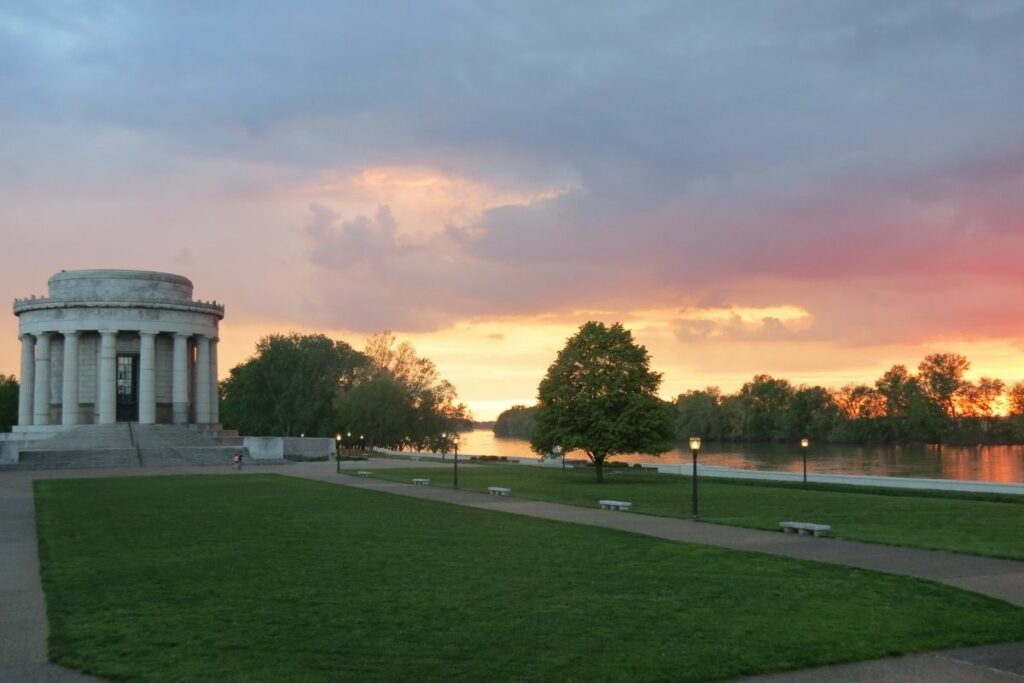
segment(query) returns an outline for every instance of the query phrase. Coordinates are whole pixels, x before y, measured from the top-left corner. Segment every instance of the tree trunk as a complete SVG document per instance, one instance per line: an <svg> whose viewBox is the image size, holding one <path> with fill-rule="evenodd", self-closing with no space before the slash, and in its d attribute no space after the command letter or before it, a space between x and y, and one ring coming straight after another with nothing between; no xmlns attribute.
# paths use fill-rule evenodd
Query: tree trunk
<svg viewBox="0 0 1024 683"><path fill-rule="evenodd" d="M595 456L593 457L595 465L596 477L598 483L603 483L603 466L604 456L599 457Z"/></svg>

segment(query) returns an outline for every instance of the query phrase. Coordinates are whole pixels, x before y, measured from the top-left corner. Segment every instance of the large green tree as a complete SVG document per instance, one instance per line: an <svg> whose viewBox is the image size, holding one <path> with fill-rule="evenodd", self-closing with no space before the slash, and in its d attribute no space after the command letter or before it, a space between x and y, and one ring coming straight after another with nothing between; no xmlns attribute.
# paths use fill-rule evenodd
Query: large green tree
<svg viewBox="0 0 1024 683"><path fill-rule="evenodd" d="M557 445L565 451L582 450L594 464L598 483L603 481L603 466L606 458L619 454L637 452L659 454L671 449L675 437L672 408L657 397L656 393L661 381L661 374L651 371L649 354L643 346L635 343L630 332L618 323L609 326L591 321L581 326L577 333L569 339L539 385L538 406L531 446L537 453L548 453Z"/></svg>
<svg viewBox="0 0 1024 683"><path fill-rule="evenodd" d="M224 425L250 435L319 436L333 436L337 425L336 408L337 397L352 388L360 369L367 365L367 358L344 342L332 340L321 334L307 335L269 335L259 341L254 356L231 370L230 375L221 385L221 417Z"/></svg>
<svg viewBox="0 0 1024 683"><path fill-rule="evenodd" d="M12 376L0 375L0 432L5 432L10 431L12 426L17 424L18 412L18 402L19 384L16 378Z"/></svg>

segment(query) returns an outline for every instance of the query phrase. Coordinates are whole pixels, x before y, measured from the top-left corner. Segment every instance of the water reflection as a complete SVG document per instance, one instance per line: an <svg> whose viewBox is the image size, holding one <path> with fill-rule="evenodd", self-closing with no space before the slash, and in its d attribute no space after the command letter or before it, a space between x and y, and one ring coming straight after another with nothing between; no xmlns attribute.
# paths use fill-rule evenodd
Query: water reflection
<svg viewBox="0 0 1024 683"><path fill-rule="evenodd" d="M808 452L808 470L812 472L984 481L1004 483L1024 483L1024 446L877 446L812 445ZM803 470L799 444L723 444L705 443L701 451L700 463L745 469L799 472ZM490 430L475 430L462 435L460 452L469 455L499 455L530 458L537 458L525 440L496 438ZM690 462L690 453L677 449L658 457L637 454L615 458L633 463L674 464Z"/></svg>

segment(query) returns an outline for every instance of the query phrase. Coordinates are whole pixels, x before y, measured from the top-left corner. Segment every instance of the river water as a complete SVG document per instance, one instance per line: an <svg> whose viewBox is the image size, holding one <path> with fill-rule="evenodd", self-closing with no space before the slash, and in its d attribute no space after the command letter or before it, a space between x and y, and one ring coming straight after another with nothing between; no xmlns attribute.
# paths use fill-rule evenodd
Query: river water
<svg viewBox="0 0 1024 683"><path fill-rule="evenodd" d="M1024 483L1024 446L861 446L812 444L807 451L809 472L982 481L1006 483ZM802 460L799 446L780 444L721 444L707 443L700 450L699 463L745 469L802 472ZM459 455L501 455L522 458L537 458L523 439L496 438L490 430L479 429L461 434ZM619 456L613 459L632 463L675 464L692 462L690 452L677 449L658 457L639 454ZM586 458L583 453L572 453L569 457Z"/></svg>

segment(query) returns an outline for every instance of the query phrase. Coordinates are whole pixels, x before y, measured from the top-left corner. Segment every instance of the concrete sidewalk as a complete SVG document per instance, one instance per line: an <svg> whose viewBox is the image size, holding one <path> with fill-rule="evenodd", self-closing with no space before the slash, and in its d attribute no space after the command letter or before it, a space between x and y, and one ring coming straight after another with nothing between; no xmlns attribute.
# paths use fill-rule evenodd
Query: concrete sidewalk
<svg viewBox="0 0 1024 683"><path fill-rule="evenodd" d="M40 579L31 477L0 474L0 681L15 683L80 683L99 680L49 663L47 659L47 641L48 629L44 596Z"/></svg>
<svg viewBox="0 0 1024 683"><path fill-rule="evenodd" d="M246 468L245 473L274 473L358 488L513 514L621 530L674 541L696 543L863 568L929 579L1024 606L1024 562L792 535L674 519L592 509L440 488L416 486L353 476L356 470L410 467L410 462L382 460L341 463L346 474L335 474L335 463L302 463L272 469ZM32 487L33 479L232 473L229 467L149 468L12 472L0 475L0 681L35 683L82 682L99 680L48 663L46 653L47 626L44 599L39 574ZM994 683L1024 680L1024 643L1006 644L894 658L743 679L750 683L805 683L817 680L844 683L928 682ZM416 467L432 466L427 463L415 463Z"/></svg>

